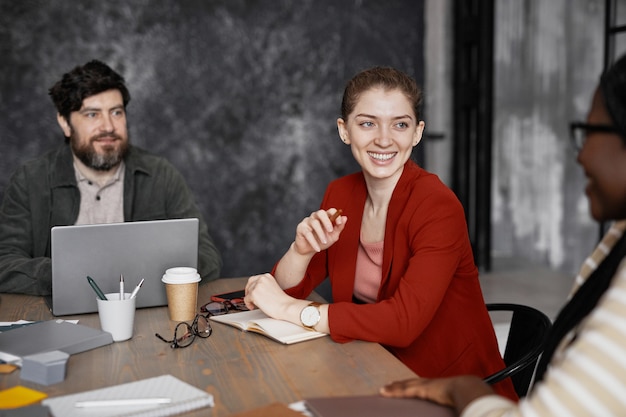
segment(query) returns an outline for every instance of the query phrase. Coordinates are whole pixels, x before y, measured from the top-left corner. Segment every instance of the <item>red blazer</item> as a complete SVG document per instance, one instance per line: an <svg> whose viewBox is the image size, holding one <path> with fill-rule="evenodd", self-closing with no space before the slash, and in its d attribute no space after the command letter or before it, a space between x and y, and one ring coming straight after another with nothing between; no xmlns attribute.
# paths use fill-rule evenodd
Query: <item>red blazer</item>
<svg viewBox="0 0 626 417"><path fill-rule="evenodd" d="M482 295L468 234L463 208L453 192L434 175L408 160L389 204L385 234L381 284L376 303L360 305L352 302L360 229L367 192L363 174L359 172L331 182L326 191L321 208L342 208L348 220L340 238L332 247L314 256L303 279L298 285L287 290L288 295L304 299L329 275L334 302L329 307L330 337L337 342L362 340L380 343L421 377L436 377L469 374L485 377L505 367L497 346L497 341ZM501 394L517 399L512 383L508 380L495 387Z"/></svg>

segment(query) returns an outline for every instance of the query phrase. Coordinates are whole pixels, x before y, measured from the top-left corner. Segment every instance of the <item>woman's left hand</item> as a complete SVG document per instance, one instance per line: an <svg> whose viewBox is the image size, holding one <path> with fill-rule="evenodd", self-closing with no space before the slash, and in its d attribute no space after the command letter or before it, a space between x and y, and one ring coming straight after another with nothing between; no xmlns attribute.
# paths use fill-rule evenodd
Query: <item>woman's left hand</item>
<svg viewBox="0 0 626 417"><path fill-rule="evenodd" d="M244 302L249 309L259 308L267 315L274 318L281 318L281 313L284 313L288 307L295 299L284 292L280 287L273 276L268 273L252 276L248 280L245 288L245 293Z"/></svg>

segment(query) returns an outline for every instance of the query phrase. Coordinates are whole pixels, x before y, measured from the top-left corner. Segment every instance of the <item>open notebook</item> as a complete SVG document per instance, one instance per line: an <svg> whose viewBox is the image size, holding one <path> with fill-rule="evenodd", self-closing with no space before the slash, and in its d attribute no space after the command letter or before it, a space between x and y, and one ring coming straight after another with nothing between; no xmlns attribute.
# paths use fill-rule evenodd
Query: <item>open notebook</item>
<svg viewBox="0 0 626 417"><path fill-rule="evenodd" d="M286 321L274 319L267 316L262 311L258 310L245 311L236 313L213 316L209 320L226 324L237 328L241 330L260 334L284 344L291 344L314 339L326 336L326 334L309 330L302 327Z"/></svg>

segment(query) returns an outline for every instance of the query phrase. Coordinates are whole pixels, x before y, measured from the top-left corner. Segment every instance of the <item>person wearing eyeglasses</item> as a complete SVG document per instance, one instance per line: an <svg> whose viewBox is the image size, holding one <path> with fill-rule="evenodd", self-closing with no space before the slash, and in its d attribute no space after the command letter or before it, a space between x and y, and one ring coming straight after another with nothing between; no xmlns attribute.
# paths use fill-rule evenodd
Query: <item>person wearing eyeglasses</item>
<svg viewBox="0 0 626 417"><path fill-rule="evenodd" d="M550 416L626 416L626 261L626 157L626 56L623 56L603 74L593 96L586 122L572 125L573 130L585 132L573 137L578 148L577 162L581 165L588 180L585 191L588 198L591 215L596 221L613 222L607 233L582 266L568 300L557 316L536 371L535 381L530 393L517 404L494 394L493 390L477 377L463 376L441 379L420 378L392 383L381 389L382 395L390 397L419 397L452 407L464 417L529 416L537 417Z"/></svg>
<svg viewBox="0 0 626 417"><path fill-rule="evenodd" d="M271 273L253 276L247 281L245 301L249 308L260 308L268 315L328 334L336 343L362 340L380 343L418 375L441 376L469 373L485 378L505 367L497 346L497 340L482 296L463 209L455 194L433 174L418 166L411 158L412 150L421 140L425 125L420 116L422 94L414 79L394 68L376 67L359 72L346 86L337 125L339 137L361 167L360 171L329 183L320 208L296 226L295 240ZM330 277L333 300L330 304L311 303L305 299L326 277ZM509 378L494 387L501 393L513 399L518 398Z"/></svg>

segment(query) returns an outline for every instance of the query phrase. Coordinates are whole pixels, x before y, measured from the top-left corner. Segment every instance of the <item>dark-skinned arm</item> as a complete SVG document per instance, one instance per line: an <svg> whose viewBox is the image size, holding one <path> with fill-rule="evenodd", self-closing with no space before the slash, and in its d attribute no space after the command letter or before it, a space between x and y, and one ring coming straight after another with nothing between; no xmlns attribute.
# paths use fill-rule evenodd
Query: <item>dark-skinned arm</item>
<svg viewBox="0 0 626 417"><path fill-rule="evenodd" d="M453 408L459 416L472 401L478 398L489 395L494 395L493 389L480 378L473 376L459 376L457 377L431 379L423 378L417 378L394 382L381 388L380 394L386 397L407 398L420 398Z"/></svg>

